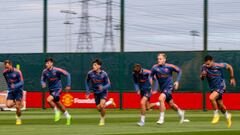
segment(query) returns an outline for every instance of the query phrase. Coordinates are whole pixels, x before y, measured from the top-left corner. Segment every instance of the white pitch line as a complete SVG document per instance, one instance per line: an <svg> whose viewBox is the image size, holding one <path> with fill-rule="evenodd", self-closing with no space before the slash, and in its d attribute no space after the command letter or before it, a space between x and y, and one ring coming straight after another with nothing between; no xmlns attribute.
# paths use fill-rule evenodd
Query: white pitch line
<svg viewBox="0 0 240 135"><path fill-rule="evenodd" d="M127 134L145 134L146 133L146 134L161 133L180 133L187 132L185 133L192 132L206 132L211 131L209 132L214 131L240 131L240 130L236 129L214 129L212 130L200 130L202 131L196 130L194 130L190 131L192 130L182 131L164 131L160 132L162 131L158 132L160 131L156 132L128 132L115 133L111 133L97 134L98 135L116 135L114 134L119 135L124 134L122 135Z"/></svg>

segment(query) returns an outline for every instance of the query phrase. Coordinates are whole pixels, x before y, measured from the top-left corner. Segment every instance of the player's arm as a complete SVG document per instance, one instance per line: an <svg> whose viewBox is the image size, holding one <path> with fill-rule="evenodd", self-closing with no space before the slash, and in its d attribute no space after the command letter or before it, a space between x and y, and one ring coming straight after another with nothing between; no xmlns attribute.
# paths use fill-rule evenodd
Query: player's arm
<svg viewBox="0 0 240 135"><path fill-rule="evenodd" d="M149 77L151 85L151 90L152 94L156 94L157 92L158 86L159 88L157 80L155 76L153 77L155 79L152 79L152 77L150 75Z"/></svg>
<svg viewBox="0 0 240 135"><path fill-rule="evenodd" d="M6 83L8 83L5 71L3 74L3 75L5 79Z"/></svg>
<svg viewBox="0 0 240 135"><path fill-rule="evenodd" d="M86 95L87 100L88 99L90 95L90 79L91 79L89 74L87 74L85 81Z"/></svg>
<svg viewBox="0 0 240 135"><path fill-rule="evenodd" d="M151 85L153 85L153 81L151 75L151 71L146 69L145 69L142 71L148 75L148 79Z"/></svg>
<svg viewBox="0 0 240 135"><path fill-rule="evenodd" d="M236 86L236 80L235 80L233 67L229 64L226 64L226 69L229 71L230 75L230 83L232 86Z"/></svg>
<svg viewBox="0 0 240 135"><path fill-rule="evenodd" d="M59 71L62 75L66 76L67 80L67 84L65 89L68 91L71 89L71 77L70 73L65 70L64 70L60 68L58 68L58 73Z"/></svg>
<svg viewBox="0 0 240 135"><path fill-rule="evenodd" d="M140 94L140 90L137 80L136 76L134 74L132 75L134 88L137 93Z"/></svg>
<svg viewBox="0 0 240 135"><path fill-rule="evenodd" d="M149 81L151 85L151 92L152 94L156 94L157 92L158 87L158 83L157 83L156 78L154 82L151 75L151 71L149 70L144 70L147 72ZM156 77L154 76L153 76L154 78Z"/></svg>
<svg viewBox="0 0 240 135"><path fill-rule="evenodd" d="M46 76L44 71L43 70L41 77L41 81L40 81L42 88L46 88Z"/></svg>
<svg viewBox="0 0 240 135"><path fill-rule="evenodd" d="M158 87L158 84L156 76L156 69L155 71L154 66L151 70L150 77L151 80L150 80L152 83L152 89L153 91L157 91Z"/></svg>
<svg viewBox="0 0 240 135"><path fill-rule="evenodd" d="M17 72L18 72L19 79L20 81L18 83L14 84L13 83L11 87L16 88L16 89L22 87L24 85L24 81L22 73L19 69Z"/></svg>
<svg viewBox="0 0 240 135"><path fill-rule="evenodd" d="M106 73L103 79L105 80L103 82L107 83L106 84L102 86L101 86L100 90L105 90L110 88L111 84L110 80L107 74Z"/></svg>
<svg viewBox="0 0 240 135"><path fill-rule="evenodd" d="M9 86L9 83L5 72L4 71L3 75L6 81L7 85ZM9 88L9 87L8 87L8 88Z"/></svg>
<svg viewBox="0 0 240 135"><path fill-rule="evenodd" d="M177 77L175 82L174 83L174 88L176 91L179 87L179 83L182 75L182 71L179 67L175 65L171 65L173 71L177 73Z"/></svg>
<svg viewBox="0 0 240 135"><path fill-rule="evenodd" d="M200 79L203 80L204 80L204 79L207 75L206 67L204 66L201 67Z"/></svg>

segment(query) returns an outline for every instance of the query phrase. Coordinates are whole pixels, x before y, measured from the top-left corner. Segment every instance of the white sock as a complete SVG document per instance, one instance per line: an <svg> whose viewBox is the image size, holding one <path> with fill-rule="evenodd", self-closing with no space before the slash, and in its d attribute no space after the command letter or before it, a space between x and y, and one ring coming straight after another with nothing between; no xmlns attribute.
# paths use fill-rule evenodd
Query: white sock
<svg viewBox="0 0 240 135"><path fill-rule="evenodd" d="M160 106L160 102L156 102L156 104L155 102L156 106Z"/></svg>
<svg viewBox="0 0 240 135"><path fill-rule="evenodd" d="M108 100L105 104L105 107L107 107L107 106L112 104L113 103L112 100Z"/></svg>
<svg viewBox="0 0 240 135"><path fill-rule="evenodd" d="M214 116L215 116L219 114L218 111L219 110L214 110Z"/></svg>
<svg viewBox="0 0 240 135"><path fill-rule="evenodd" d="M179 110L177 111L179 116L182 116L183 113L181 109L177 109Z"/></svg>
<svg viewBox="0 0 240 135"><path fill-rule="evenodd" d="M160 116L159 120L164 120L164 115L165 113L164 112L160 112Z"/></svg>
<svg viewBox="0 0 240 135"><path fill-rule="evenodd" d="M70 115L67 110L66 112L65 110L64 114L67 119L68 117L69 119Z"/></svg>
<svg viewBox="0 0 240 135"><path fill-rule="evenodd" d="M227 111L226 110L225 115L224 113L226 120L228 117L229 116Z"/></svg>
<svg viewBox="0 0 240 135"><path fill-rule="evenodd" d="M54 110L55 114L59 112L58 108L56 107L54 107Z"/></svg>
<svg viewBox="0 0 240 135"><path fill-rule="evenodd" d="M145 116L143 115L141 115L141 121L144 122L145 122Z"/></svg>

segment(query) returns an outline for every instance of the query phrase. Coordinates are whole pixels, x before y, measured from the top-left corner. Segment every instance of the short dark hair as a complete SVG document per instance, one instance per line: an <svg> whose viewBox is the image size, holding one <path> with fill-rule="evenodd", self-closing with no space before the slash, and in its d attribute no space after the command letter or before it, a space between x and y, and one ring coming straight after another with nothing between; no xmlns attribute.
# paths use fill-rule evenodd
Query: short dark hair
<svg viewBox="0 0 240 135"><path fill-rule="evenodd" d="M7 64L12 65L12 61L10 60L5 60L4 63L5 66Z"/></svg>
<svg viewBox="0 0 240 135"><path fill-rule="evenodd" d="M102 61L100 59L96 59L92 61L92 64L97 63L95 64L102 65Z"/></svg>
<svg viewBox="0 0 240 135"><path fill-rule="evenodd" d="M50 61L51 62L53 63L54 62L53 58L49 58L51 57L45 59L45 63Z"/></svg>
<svg viewBox="0 0 240 135"><path fill-rule="evenodd" d="M210 60L211 62L213 59L213 57L209 55L206 55L204 59L205 62Z"/></svg>
<svg viewBox="0 0 240 135"><path fill-rule="evenodd" d="M142 68L140 64L135 64L133 70L134 73L140 73L140 72Z"/></svg>

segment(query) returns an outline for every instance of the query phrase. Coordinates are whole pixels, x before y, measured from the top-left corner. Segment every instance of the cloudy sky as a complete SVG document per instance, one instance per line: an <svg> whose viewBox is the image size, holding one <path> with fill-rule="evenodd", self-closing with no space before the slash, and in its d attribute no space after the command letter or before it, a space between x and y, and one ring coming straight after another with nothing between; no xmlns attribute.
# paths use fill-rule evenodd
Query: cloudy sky
<svg viewBox="0 0 240 135"><path fill-rule="evenodd" d="M203 0L141 0L126 0L125 19L125 51L168 51L203 50ZM42 52L43 18L43 4L42 0L0 0L0 53L33 53ZM85 46L79 42L79 30L81 18L81 4L75 0L49 0L48 20L48 52L77 52L77 46ZM240 1L236 0L209 0L209 50L240 50ZM95 0L89 2L89 21L90 33L92 41L92 52L99 52L103 51L104 36L105 28L106 4L104 4L106 0ZM119 24L120 4L120 0L113 0L113 18L114 50L119 52L119 32L118 28ZM60 11L70 9L77 14L68 16ZM106 44L107 51L112 51L110 44ZM71 21L72 25L63 24L65 20ZM192 37L192 31L197 33Z"/></svg>

